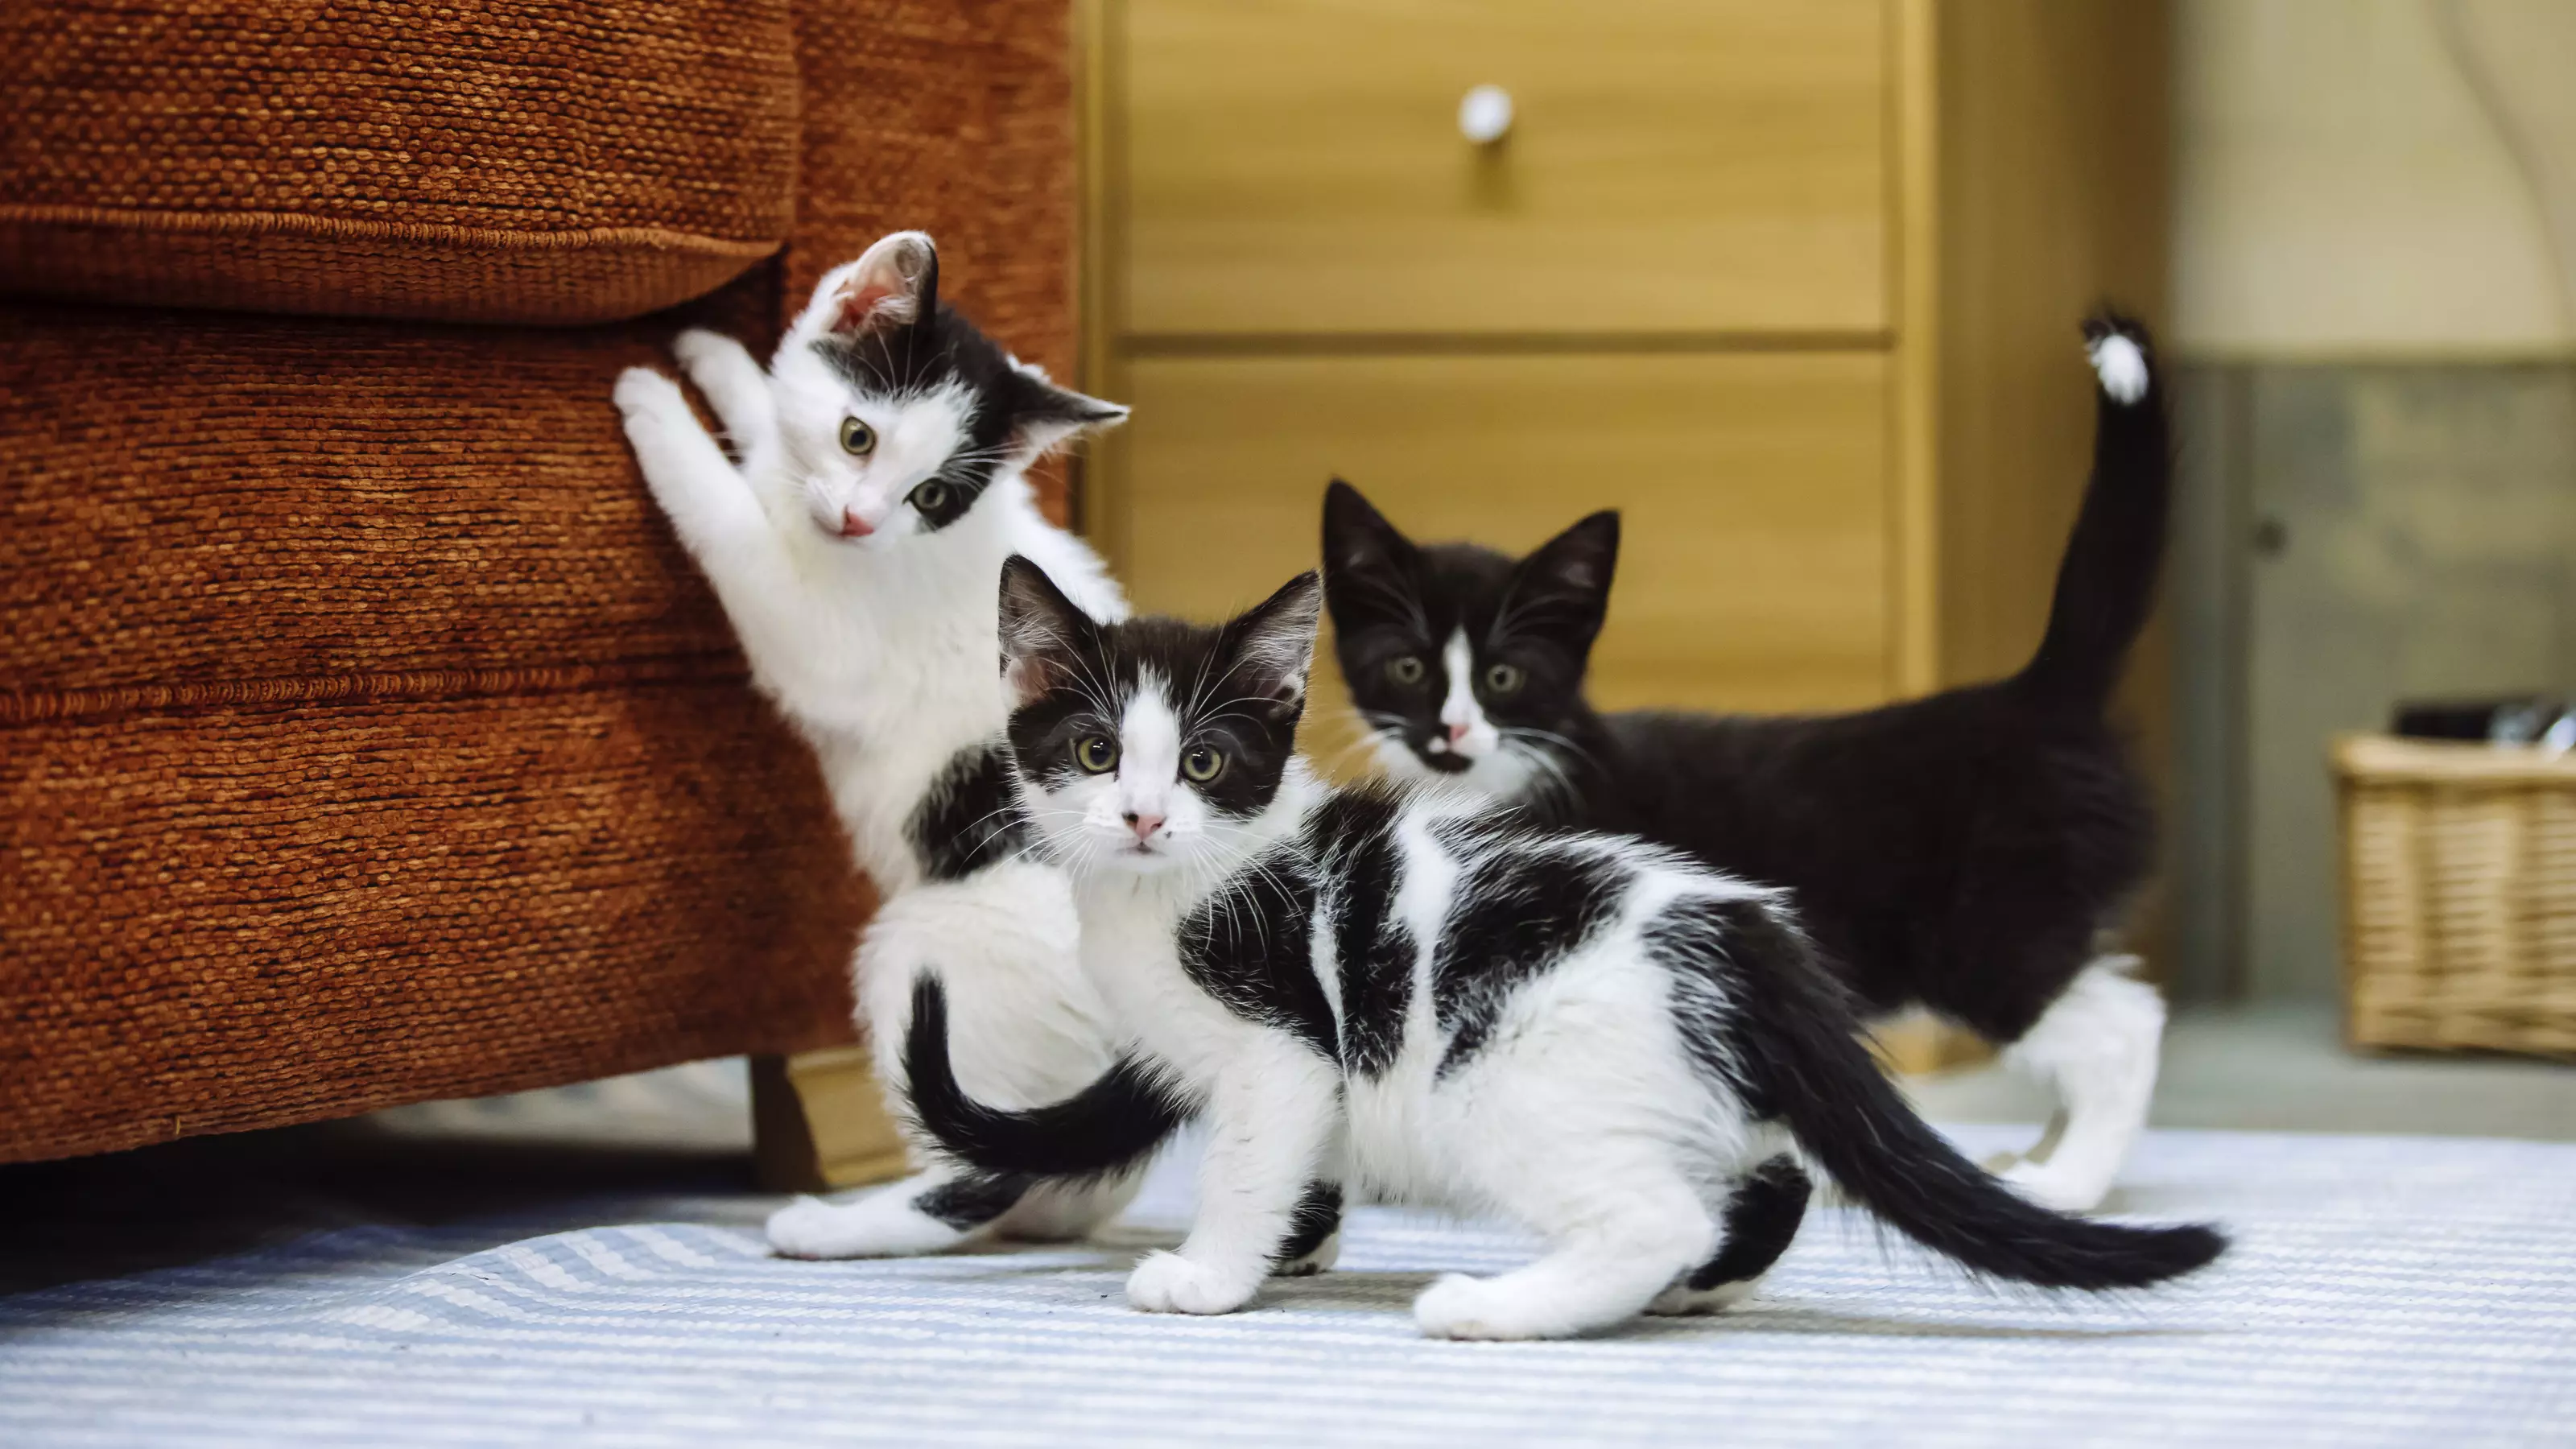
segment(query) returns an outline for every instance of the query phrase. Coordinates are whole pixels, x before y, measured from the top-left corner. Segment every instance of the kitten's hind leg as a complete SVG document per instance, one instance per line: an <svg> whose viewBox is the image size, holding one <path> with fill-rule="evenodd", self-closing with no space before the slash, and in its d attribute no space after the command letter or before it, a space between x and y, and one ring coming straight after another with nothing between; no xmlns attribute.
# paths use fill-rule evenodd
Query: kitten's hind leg
<svg viewBox="0 0 2576 1449"><path fill-rule="evenodd" d="M2087 1211L2102 1203L2149 1113L2157 1074L2166 1008L2154 988L2129 974L2140 964L2135 956L2102 957L2085 968L2023 1037L2005 1050L2004 1062L2052 1088L2062 1104L2063 1129L1999 1176L2024 1196L2060 1211Z"/></svg>
<svg viewBox="0 0 2576 1449"><path fill-rule="evenodd" d="M1040 1180L991 1227L995 1236L1027 1242L1065 1242L1083 1239L1125 1209L1143 1183L1144 1168L1102 1180L1092 1181Z"/></svg>
<svg viewBox="0 0 2576 1449"><path fill-rule="evenodd" d="M1812 1183L1791 1157L1782 1154L1763 1163L1737 1185L1724 1211L1720 1243L1714 1256L1669 1287L1645 1311L1663 1316L1714 1313L1750 1297L1762 1276L1772 1268L1793 1242L1812 1194Z"/></svg>
<svg viewBox="0 0 2576 1449"><path fill-rule="evenodd" d="M1335 1181L1320 1179L1309 1182L1293 1216L1288 1238L1273 1255L1272 1275L1286 1277L1308 1276L1331 1270L1338 1258L1344 1197L1342 1185Z"/></svg>
<svg viewBox="0 0 2576 1449"><path fill-rule="evenodd" d="M1490 1278L1449 1275L1432 1284L1413 1305L1416 1322L1426 1335L1459 1339L1530 1339L1563 1337L1617 1324L1636 1315L1680 1276L1709 1259L1718 1231L1692 1185L1669 1164L1659 1159L1628 1163L1624 1171L1590 1173L1582 1185L1556 1181L1512 1204L1518 1214L1550 1238L1550 1251L1528 1266Z"/></svg>
<svg viewBox="0 0 2576 1449"><path fill-rule="evenodd" d="M772 1214L766 1226L772 1250L785 1257L813 1259L909 1256L945 1251L989 1231L1029 1195L1034 1182L1026 1177L978 1173L941 1166L842 1204L805 1196Z"/></svg>

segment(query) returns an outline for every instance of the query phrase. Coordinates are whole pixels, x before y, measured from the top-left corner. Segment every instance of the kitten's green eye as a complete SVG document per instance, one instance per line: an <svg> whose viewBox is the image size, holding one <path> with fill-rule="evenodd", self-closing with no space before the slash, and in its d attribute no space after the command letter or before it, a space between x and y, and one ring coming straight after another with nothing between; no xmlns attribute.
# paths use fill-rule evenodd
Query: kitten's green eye
<svg viewBox="0 0 2576 1449"><path fill-rule="evenodd" d="M909 502L918 512L927 515L935 513L942 509L949 501L949 488L945 483L935 480L922 483L909 494Z"/></svg>
<svg viewBox="0 0 2576 1449"><path fill-rule="evenodd" d="M1496 663L1489 666L1485 672L1485 683L1487 691L1494 696L1507 696L1517 691L1525 681L1525 672L1518 667L1507 663Z"/></svg>
<svg viewBox="0 0 2576 1449"><path fill-rule="evenodd" d="M865 456L873 452L877 443L876 433L865 422L855 418L845 418L840 427L840 443L846 452L855 456Z"/></svg>
<svg viewBox="0 0 2576 1449"><path fill-rule="evenodd" d="M1073 754L1077 765L1088 773L1105 774L1115 768L1118 758L1116 743L1104 735L1085 736L1075 743Z"/></svg>
<svg viewBox="0 0 2576 1449"><path fill-rule="evenodd" d="M1225 766L1226 757L1216 749L1202 745L1193 748L1183 757L1182 770L1187 779L1194 783L1205 784L1217 778Z"/></svg>
<svg viewBox="0 0 2576 1449"><path fill-rule="evenodd" d="M1424 662L1418 657L1409 655L1390 660L1385 667L1385 671L1390 680L1399 685L1410 686L1420 683L1425 673Z"/></svg>

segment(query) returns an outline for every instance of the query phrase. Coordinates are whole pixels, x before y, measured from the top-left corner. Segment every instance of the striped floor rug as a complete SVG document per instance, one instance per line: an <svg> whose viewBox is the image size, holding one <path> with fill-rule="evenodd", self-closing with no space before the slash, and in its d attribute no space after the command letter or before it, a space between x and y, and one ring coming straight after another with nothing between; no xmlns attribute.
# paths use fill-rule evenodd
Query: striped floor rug
<svg viewBox="0 0 2576 1449"><path fill-rule="evenodd" d="M2127 1172L2122 1212L2224 1220L2239 1250L2202 1282L2116 1301L2058 1301L1963 1283L1841 1209L1818 1212L1761 1297L1720 1320L1653 1321L1589 1342L1465 1346L1417 1339L1405 1306L1434 1272L1508 1267L1529 1251L1513 1235L1379 1210L1354 1215L1341 1272L1272 1289L1256 1311L1205 1321L1137 1315L1122 1303L1120 1272L1138 1245L1167 1241L1186 1211L1186 1173L1166 1172L1110 1246L1007 1251L909 1262L805 1264L767 1257L756 1230L770 1200L746 1197L599 1200L428 1230L357 1224L198 1264L0 1298L0 1445L97 1445L1415 1444L2036 1445L2507 1445L2576 1443L2576 1146L2473 1140L2155 1133ZM1979 1151L2019 1135L1961 1132Z"/></svg>

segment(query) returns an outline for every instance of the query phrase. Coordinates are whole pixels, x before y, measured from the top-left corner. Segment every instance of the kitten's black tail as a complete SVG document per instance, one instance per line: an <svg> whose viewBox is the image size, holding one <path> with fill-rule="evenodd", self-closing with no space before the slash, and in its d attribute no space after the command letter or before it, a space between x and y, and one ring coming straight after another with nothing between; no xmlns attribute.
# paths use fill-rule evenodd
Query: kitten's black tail
<svg viewBox="0 0 2576 1449"><path fill-rule="evenodd" d="M1862 1206L1919 1243L1982 1274L2044 1287L2098 1290L2144 1286L2204 1267L2226 1248L2225 1236L2210 1226L2135 1227L2076 1218L2029 1203L1966 1159L1912 1111L1856 1038L1856 1018L1802 935L1778 908L1749 900L1683 905L1669 920L1694 953L1715 950L1727 964L1720 970L1738 1013L1723 1040L1702 1043L1704 1064L1784 1121L1803 1149Z"/></svg>
<svg viewBox="0 0 2576 1449"><path fill-rule="evenodd" d="M2045 636L2016 682L2044 700L2098 711L2109 698L2131 646L2151 612L2166 545L2172 466L2163 382L2147 331L2134 321L2106 311L2088 320L2083 330L2098 382L2094 463L2081 508L2064 552Z"/></svg>
<svg viewBox="0 0 2576 1449"><path fill-rule="evenodd" d="M1022 1112L993 1108L971 1098L956 1080L950 1056L944 988L936 976L926 973L916 979L903 1056L910 1110L922 1128L949 1153L979 1171L1063 1178L1099 1176L1127 1169L1148 1157L1192 1114L1164 1088L1151 1070L1125 1057L1084 1090L1062 1101Z"/></svg>

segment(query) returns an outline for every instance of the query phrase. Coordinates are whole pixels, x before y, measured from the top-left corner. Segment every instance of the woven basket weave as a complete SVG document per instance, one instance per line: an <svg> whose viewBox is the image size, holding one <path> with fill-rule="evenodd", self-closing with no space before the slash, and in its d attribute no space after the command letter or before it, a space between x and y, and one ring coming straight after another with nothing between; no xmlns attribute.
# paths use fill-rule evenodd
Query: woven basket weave
<svg viewBox="0 0 2576 1449"><path fill-rule="evenodd" d="M2341 821L2349 1037L2356 1046L2480 1050L2576 1056L2576 758L2512 749L2356 736L2338 739L2332 752Z"/></svg>

